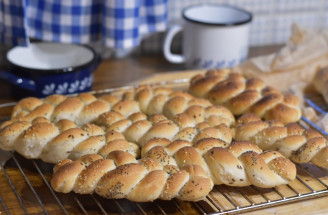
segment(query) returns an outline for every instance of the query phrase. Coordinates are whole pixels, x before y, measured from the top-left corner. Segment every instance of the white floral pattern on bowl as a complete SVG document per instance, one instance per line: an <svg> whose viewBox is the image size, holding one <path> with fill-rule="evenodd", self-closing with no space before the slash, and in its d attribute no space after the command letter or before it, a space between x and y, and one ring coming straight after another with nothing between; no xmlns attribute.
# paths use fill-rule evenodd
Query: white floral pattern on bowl
<svg viewBox="0 0 328 215"><path fill-rule="evenodd" d="M83 90L87 87L88 83L88 78L87 77L83 79L80 84L79 89L80 90L82 91Z"/></svg>
<svg viewBox="0 0 328 215"><path fill-rule="evenodd" d="M49 95L54 93L54 90L56 86L54 83L52 83L48 85L45 85L44 90L43 88L42 92L44 95Z"/></svg>
<svg viewBox="0 0 328 215"><path fill-rule="evenodd" d="M68 91L69 93L73 93L77 91L79 89L79 85L80 83L77 79L75 82L71 83L69 88Z"/></svg>
<svg viewBox="0 0 328 215"><path fill-rule="evenodd" d="M75 82L69 83L65 82L56 86L56 84L55 83L51 83L47 85L46 84L42 90L42 92L44 95L48 95L56 93L57 94L76 93L76 92L83 91L92 86L93 80L93 76L89 76L91 77L86 77L80 81L79 80L73 81Z"/></svg>
<svg viewBox="0 0 328 215"><path fill-rule="evenodd" d="M58 87L55 92L58 94L65 94L67 92L68 84L67 82L62 83L64 84L59 84Z"/></svg>

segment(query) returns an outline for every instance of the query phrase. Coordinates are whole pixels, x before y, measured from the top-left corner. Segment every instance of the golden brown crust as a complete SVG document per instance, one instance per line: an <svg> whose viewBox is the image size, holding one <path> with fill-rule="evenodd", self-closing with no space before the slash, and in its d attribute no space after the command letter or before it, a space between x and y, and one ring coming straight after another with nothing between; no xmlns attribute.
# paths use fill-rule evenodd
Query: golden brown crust
<svg viewBox="0 0 328 215"><path fill-rule="evenodd" d="M227 102L226 107L234 113L234 114L239 115L248 111L249 107L261 98L261 94L258 91L254 90L245 90L245 91L233 97Z"/></svg>
<svg viewBox="0 0 328 215"><path fill-rule="evenodd" d="M87 104L89 104L97 100L97 98L93 95L89 93L81 93L76 96L84 103Z"/></svg>
<svg viewBox="0 0 328 215"><path fill-rule="evenodd" d="M57 192L61 192L66 193L70 192L72 188L74 185L79 173L85 168L85 164L81 162L77 161L73 162L68 162L62 166L58 168L57 169L55 173L54 172L53 177L51 181L51 185Z"/></svg>
<svg viewBox="0 0 328 215"><path fill-rule="evenodd" d="M146 157L146 153L148 153L148 152L151 148L155 148L157 146L166 146L170 144L172 142L168 139L164 138L156 138L149 140L141 149L141 155L142 157Z"/></svg>
<svg viewBox="0 0 328 215"><path fill-rule="evenodd" d="M17 139L20 134L31 126L31 124L30 122L22 121L23 122L17 121L19 122L10 122L2 127L0 131L0 138L1 148L4 150L12 150L14 149L14 145L12 143Z"/></svg>
<svg viewBox="0 0 328 215"><path fill-rule="evenodd" d="M59 134L59 130L58 129L54 124L45 122L46 123L40 123L34 124L26 130L15 140L14 149L21 154L28 158L36 158L40 156L42 152L43 149L47 143Z"/></svg>
<svg viewBox="0 0 328 215"><path fill-rule="evenodd" d="M109 94L106 94L101 96L100 95L99 99L103 100L110 104L110 106L112 106L118 102L119 101L121 100L117 97Z"/></svg>
<svg viewBox="0 0 328 215"><path fill-rule="evenodd" d="M293 164L290 160L289 160L281 155L279 152L273 151L267 151L261 154L261 158L265 160L265 162L269 165L270 169L275 169L276 172L281 176L290 181L295 179L296 177L296 172L292 170L295 168L294 162Z"/></svg>
<svg viewBox="0 0 328 215"><path fill-rule="evenodd" d="M34 109L43 103L40 99L33 97L28 97L19 101L15 106L12 113L12 118L21 117L25 116L27 114Z"/></svg>
<svg viewBox="0 0 328 215"><path fill-rule="evenodd" d="M225 184L231 186L246 186L252 184L263 188L276 186L282 184L287 184L296 177L296 168L294 164L279 153L274 151L268 152L263 152L259 147L252 143L248 142L234 142L229 145L218 139L211 138L201 140L194 144L186 141L174 141L170 143L164 139L152 140L146 143L142 150L143 157L149 157L157 160L163 166L177 165L180 169L184 169L193 175L207 175L213 180L214 184Z"/></svg>
<svg viewBox="0 0 328 215"><path fill-rule="evenodd" d="M140 112L139 105L136 101L132 100L123 100L118 102L113 106L111 110L122 114L124 116L128 116L136 112Z"/></svg>
<svg viewBox="0 0 328 215"><path fill-rule="evenodd" d="M137 162L134 156L133 157L130 153L123 151L119 150L115 150L115 151L110 152L106 158L109 159L113 160L116 166L120 166L129 163L135 163Z"/></svg>
<svg viewBox="0 0 328 215"><path fill-rule="evenodd" d="M105 135L103 134L105 134L104 130L100 127L94 124L88 124L90 123L86 124L82 126L81 125L81 129L87 132L89 136Z"/></svg>
<svg viewBox="0 0 328 215"><path fill-rule="evenodd" d="M98 136L92 136L85 140L81 142L73 148L69 156L70 159L75 160L82 156L83 155L90 154L94 154L98 152L106 144L104 135L100 135Z"/></svg>
<svg viewBox="0 0 328 215"><path fill-rule="evenodd" d="M57 106L56 107L53 112L52 115L51 121L56 122L62 119L69 119L73 121L75 121L79 113L82 109L83 107L83 103L79 98L73 97L72 98L68 98Z"/></svg>
<svg viewBox="0 0 328 215"><path fill-rule="evenodd" d="M226 79L228 75L226 72L224 75L224 72L220 73L217 73L210 70L210 71L207 72L205 76L201 75L197 75L193 77L192 76L191 83L192 86L189 90L189 92L193 95L197 97L206 97L209 91L219 82ZM225 71L227 70L223 70L221 71Z"/></svg>
<svg viewBox="0 0 328 215"><path fill-rule="evenodd" d="M117 139L108 142L96 152L99 154L103 157L107 157L108 155L109 154L114 151L125 151L130 153L133 157L137 157L140 153L139 148L136 144L129 142L123 139Z"/></svg>
<svg viewBox="0 0 328 215"><path fill-rule="evenodd" d="M53 111L54 107L50 104L44 103L35 108L33 111L29 113L24 116L25 120L31 121L37 117L43 116L42 117L50 118L51 114Z"/></svg>
<svg viewBox="0 0 328 215"><path fill-rule="evenodd" d="M61 103L65 100L67 99L67 97L63 95L58 94L54 94L52 95L51 95L45 98L44 100L45 102L53 105L57 105Z"/></svg>
<svg viewBox="0 0 328 215"><path fill-rule="evenodd" d="M73 121L65 119L61 119L63 120L59 120L56 124L57 128L61 131L63 131L68 130L68 129L77 127L77 126ZM33 124L40 123L40 121L33 120ZM37 117L36 119L38 119Z"/></svg>
<svg viewBox="0 0 328 215"><path fill-rule="evenodd" d="M125 119L125 117L121 114L117 112L113 111L109 111L109 112L104 113L99 116L96 120L96 123L101 126L106 127L108 127L114 123L120 120Z"/></svg>
<svg viewBox="0 0 328 215"><path fill-rule="evenodd" d="M244 116L237 120L237 126L235 130L235 139L238 140L250 141L258 145L262 150L276 150L278 151L288 158L297 163L303 163L312 162L317 165L323 167L328 167L328 156L327 151L328 145L325 138L317 132L311 129L304 129L296 123L290 123L285 126L277 121L262 121L259 117L248 115Z"/></svg>
<svg viewBox="0 0 328 215"><path fill-rule="evenodd" d="M170 175L167 180L165 186L163 187L163 191L159 197L161 199L166 200L170 200L177 196L177 194L181 189L184 185L187 180L188 182L189 174L185 171L178 171L178 172L171 174Z"/></svg>
<svg viewBox="0 0 328 215"><path fill-rule="evenodd" d="M22 101L14 110L13 117L16 117L15 120L25 120L30 121L39 116L43 116L52 122L56 122L62 119L68 119L75 122L78 126L97 120L103 127L108 127L108 124L114 124L113 120L118 120L123 118L127 118L137 112L142 112L148 115L157 114L164 114L168 119L173 119L175 115L183 113L191 106L199 106L196 114L202 112L204 117L199 117L192 123L196 124L200 121L211 120L211 127L216 123L229 123L229 125L234 123L234 118L230 111L221 109L223 111L212 111L210 116L207 112L206 108L210 107L211 103L207 99L196 98L185 92L180 91L174 92L170 89L166 88L153 88L145 86L141 86L133 92L128 92L123 95L122 100L111 95L105 95L97 98L93 95L86 93L82 93L75 97L68 98L64 96L54 95L47 97L42 101L38 99L30 98ZM195 115L192 110L188 110L188 115ZM136 118L141 117L137 115L130 119ZM22 110L26 105L29 108ZM113 116L116 111L116 118ZM107 118L111 118L110 123ZM28 104L33 102L33 105Z"/></svg>
<svg viewBox="0 0 328 215"><path fill-rule="evenodd" d="M24 121L17 121L11 122L0 130L0 147L5 150L15 150L26 157L34 159L39 158L46 162L55 163L66 158L76 159L86 154L94 153L98 153L105 157L112 151L117 150L122 150L127 152L136 157L140 154L139 147L134 143L126 141L124 136L122 134L115 131L106 132L99 126L92 124L87 124L79 128L74 122L66 119L61 120L56 123L50 123L46 118L36 118L33 122L34 124Z"/></svg>
<svg viewBox="0 0 328 215"><path fill-rule="evenodd" d="M55 167L54 175L51 181L51 185L55 191L66 193L72 191L83 194L95 192L103 197L117 199L122 198L126 198L132 201L141 202L153 201L158 198L168 200L175 198L188 201L197 201L203 199L211 190L213 186L213 182L199 166L191 165L187 166L180 171L177 167L169 166L165 168L154 159L146 158L137 161L135 160L121 159L121 162L113 161L118 158L112 154L125 154L117 151L112 153L107 159L101 159L100 156L90 160L88 155L76 161L66 160L58 163Z"/></svg>
<svg viewBox="0 0 328 215"><path fill-rule="evenodd" d="M13 135L8 132L2 132L2 137L5 142L0 142L0 147L7 148L17 148L22 155L31 158L40 158L47 162L53 163L66 158L76 159L80 156L90 153L99 153L104 157L113 150L124 150L136 157L139 153L137 145L141 146L149 140L156 138L167 138L171 140L185 140L195 142L204 138L219 138L227 142L231 142L232 138L232 134L228 126L223 124L213 127L211 127L205 123L201 123L194 125L196 127L190 127L180 128L174 121L168 120L162 115L151 116L149 120L143 120L146 116L141 113L135 113L128 119L122 118L120 114L112 111L101 115L102 117L95 121L95 123L108 126L105 132L101 127L94 124L86 124L79 128L72 121L66 120L61 120L54 124L47 122L38 122L30 127L29 129L14 129L20 132ZM20 122L13 122L13 125L7 125L3 131L9 130L14 125ZM26 130L24 139L20 138L20 133L22 133ZM220 110L223 108L219 108L211 111ZM117 146L121 143L121 147ZM43 123L48 126L43 126Z"/></svg>
<svg viewBox="0 0 328 215"><path fill-rule="evenodd" d="M244 91L245 87L245 81L242 75L238 74L235 74L231 73L227 78L226 80L218 82L208 93L208 99L214 104L222 104L230 98L235 96L239 94Z"/></svg>
<svg viewBox="0 0 328 215"><path fill-rule="evenodd" d="M106 102L102 100L96 100L91 103L84 106L76 120L76 123L80 125L82 125L91 122L96 119L99 115L106 112L110 109L110 105Z"/></svg>
<svg viewBox="0 0 328 215"><path fill-rule="evenodd" d="M226 106L235 115L240 115L246 113L253 113L266 120L275 119L281 120L285 124L298 121L301 117L301 113L299 105L300 101L296 96L288 94L284 95L278 91L271 87L266 87L263 81L257 78L248 78L244 77L240 74L235 73L230 69L221 69L223 70L210 71L203 75L198 75L191 79L189 90L190 93L195 96L209 99L214 104L218 104Z"/></svg>
<svg viewBox="0 0 328 215"><path fill-rule="evenodd" d="M113 161L108 159L100 159L93 162L93 163L89 165L89 168L85 168L78 176L76 179L75 186L74 184L73 190L74 192L82 194L92 194L94 191L98 182L103 175L105 173L115 168L116 167Z"/></svg>
<svg viewBox="0 0 328 215"><path fill-rule="evenodd" d="M264 88L265 88L265 84L264 83L261 79L254 77L252 78L250 78L246 80L246 90L254 90L259 91Z"/></svg>

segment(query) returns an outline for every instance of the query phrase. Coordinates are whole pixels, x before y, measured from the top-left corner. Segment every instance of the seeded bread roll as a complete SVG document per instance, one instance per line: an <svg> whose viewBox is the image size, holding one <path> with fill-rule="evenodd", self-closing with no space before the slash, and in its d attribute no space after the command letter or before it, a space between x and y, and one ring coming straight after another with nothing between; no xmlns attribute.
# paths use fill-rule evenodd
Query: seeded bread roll
<svg viewBox="0 0 328 215"><path fill-rule="evenodd" d="M12 120L30 121L39 116L43 116L53 122L56 122L62 119L68 119L75 122L76 124L81 125L92 122L100 115L110 111L114 111L121 114L126 118L136 112L142 112L148 115L157 114L162 114L171 119L176 115L185 112L195 117L195 120L202 121L206 120L213 121L221 121L227 124L232 125L235 121L233 116L229 110L220 106L213 106L208 100L196 98L185 92L174 92L170 89L166 88L159 88L153 89L149 87L140 87L133 92L125 93L122 100L112 95L107 95L97 98L90 94L86 93L79 94L77 97L68 98L61 95L52 95L42 100L35 98L27 98L20 101L14 108L12 115Z"/></svg>
<svg viewBox="0 0 328 215"><path fill-rule="evenodd" d="M224 123L214 126L204 122L199 123L193 118L184 113L176 115L173 120L168 120L164 115L157 114L150 116L148 120L141 120L134 122L121 116L116 113L111 113L110 116L105 112L104 117L100 116L95 122L96 124L107 128L107 131L116 131L122 133L128 141L136 143L141 147L149 140L155 138L166 138L173 140L181 139L193 142L203 138L210 137L219 138L229 143L231 142L232 138L231 129L226 125Z"/></svg>
<svg viewBox="0 0 328 215"><path fill-rule="evenodd" d="M279 153L274 151L269 151L263 152L259 147L252 143L248 142L234 142L229 145L225 142L214 138L205 138L193 143L187 141L179 140L172 142L166 139L154 139L146 143L142 149L142 157L149 157L158 161L162 166L173 165L183 168L186 165L196 165L201 167L213 181L215 185L224 184L230 186L244 186L253 185L264 188L272 187L283 184L287 184L296 177L296 167L292 162Z"/></svg>
<svg viewBox="0 0 328 215"><path fill-rule="evenodd" d="M197 123L197 120L185 114L178 115L173 121L168 119L162 115L155 115L148 117L142 113L134 113L127 119L115 112L111 112L112 114L101 117L95 122L99 125L89 124L79 127L74 123L68 120L60 120L55 124L50 122L44 118L36 118L32 123L15 121L10 123L5 123L0 130L0 147L5 150L15 150L27 158L39 158L46 162L54 163L66 158L76 159L83 155L91 153L97 153L103 156L114 150L122 150L127 151L136 156L138 155L138 145L141 146L149 139L166 137L172 140L181 139L191 141L195 141L207 137L212 137L219 138L227 142L231 142L232 138L232 134L230 128L224 124L222 124L212 127L206 123ZM105 132L102 127L107 130Z"/></svg>
<svg viewBox="0 0 328 215"><path fill-rule="evenodd" d="M245 114L238 119L235 131L235 139L242 141L250 141L258 145L262 150L276 150L283 154L286 157L297 163L306 163L311 162L318 166L328 168L328 147L326 139L318 132L312 129L304 129L296 123L290 123L284 126L280 121L263 121L255 115L251 114Z"/></svg>
<svg viewBox="0 0 328 215"><path fill-rule="evenodd" d="M101 97L98 99L91 94L87 93L82 93L75 97L67 97L63 95L53 95L49 96L42 100L37 98L31 97L25 98L19 101L13 110L12 115L12 119L19 119L22 121L31 121L40 116L44 117L48 119L52 122L56 122L62 119L68 119L80 125L88 123L97 117L98 115L111 109L121 100L114 96L108 95ZM134 104L130 104L129 107L132 105Z"/></svg>
<svg viewBox="0 0 328 215"><path fill-rule="evenodd" d="M58 192L67 193L71 191L82 194L90 194L95 192L101 196L111 199L118 199L125 198L132 201L139 202L146 202L158 199L169 200L175 198L188 201L197 201L203 199L211 190L213 186L213 182L200 167L194 165L190 165L180 169L175 166L162 166L155 160L147 158L136 160L127 153L120 151L116 151L110 153L106 159L96 155L88 155L80 158L76 161L66 159L58 163L54 169L54 174L51 183L52 188Z"/></svg>
<svg viewBox="0 0 328 215"><path fill-rule="evenodd" d="M214 104L226 106L234 115L241 115L245 113L253 113L262 118L269 120L276 119L281 121L285 124L298 121L301 117L301 111L299 105L300 101L296 96L289 94L284 95L272 88L265 85L263 81L257 78L246 78L242 75L237 73L233 73L231 69L222 69L218 70L210 70L204 75L197 75L192 78L190 84L189 91L193 96L205 98L209 99Z"/></svg>
<svg viewBox="0 0 328 215"><path fill-rule="evenodd" d="M87 124L81 127L77 127L75 123L69 120L61 120L56 123L50 123L47 119L38 117L31 122L13 122L8 124L0 130L0 147L6 151L15 150L26 158L33 159L39 158L46 162L55 163L65 158L76 159L84 154L97 153L105 157L112 151L119 150L127 151L135 157L139 156L139 147L134 143L126 141L123 135L115 131L106 132L99 126L92 124Z"/></svg>

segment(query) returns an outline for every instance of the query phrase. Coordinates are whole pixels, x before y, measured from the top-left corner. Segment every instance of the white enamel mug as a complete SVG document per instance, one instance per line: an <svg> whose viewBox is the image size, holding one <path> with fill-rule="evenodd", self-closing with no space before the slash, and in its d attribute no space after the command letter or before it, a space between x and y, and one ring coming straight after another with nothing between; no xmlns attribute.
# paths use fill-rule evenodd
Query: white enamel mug
<svg viewBox="0 0 328 215"><path fill-rule="evenodd" d="M171 27L168 31L165 38L163 48L165 58L172 63L185 63L187 69L202 69L221 68L232 67L238 64L247 58L249 42L249 30L252 19L252 14L244 10L235 7L224 5L195 5L187 8L183 10L182 15L185 21L185 25L176 25ZM170 50L172 41L175 35L182 30L183 32L183 40L182 55L172 54Z"/></svg>

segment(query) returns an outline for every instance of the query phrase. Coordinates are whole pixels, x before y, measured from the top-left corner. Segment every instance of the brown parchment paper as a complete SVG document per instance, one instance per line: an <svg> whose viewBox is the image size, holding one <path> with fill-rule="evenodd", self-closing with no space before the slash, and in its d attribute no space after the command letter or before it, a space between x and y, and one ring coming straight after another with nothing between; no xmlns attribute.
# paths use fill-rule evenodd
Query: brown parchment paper
<svg viewBox="0 0 328 215"><path fill-rule="evenodd" d="M235 68L236 72L241 72L248 76L260 77L267 85L272 86L282 91L291 91L295 93L294 91L301 91L310 85L317 70L320 68L328 66L328 30L320 30L302 29L296 24L292 24L292 34L288 42L277 52L269 55L256 57L245 61Z"/></svg>

